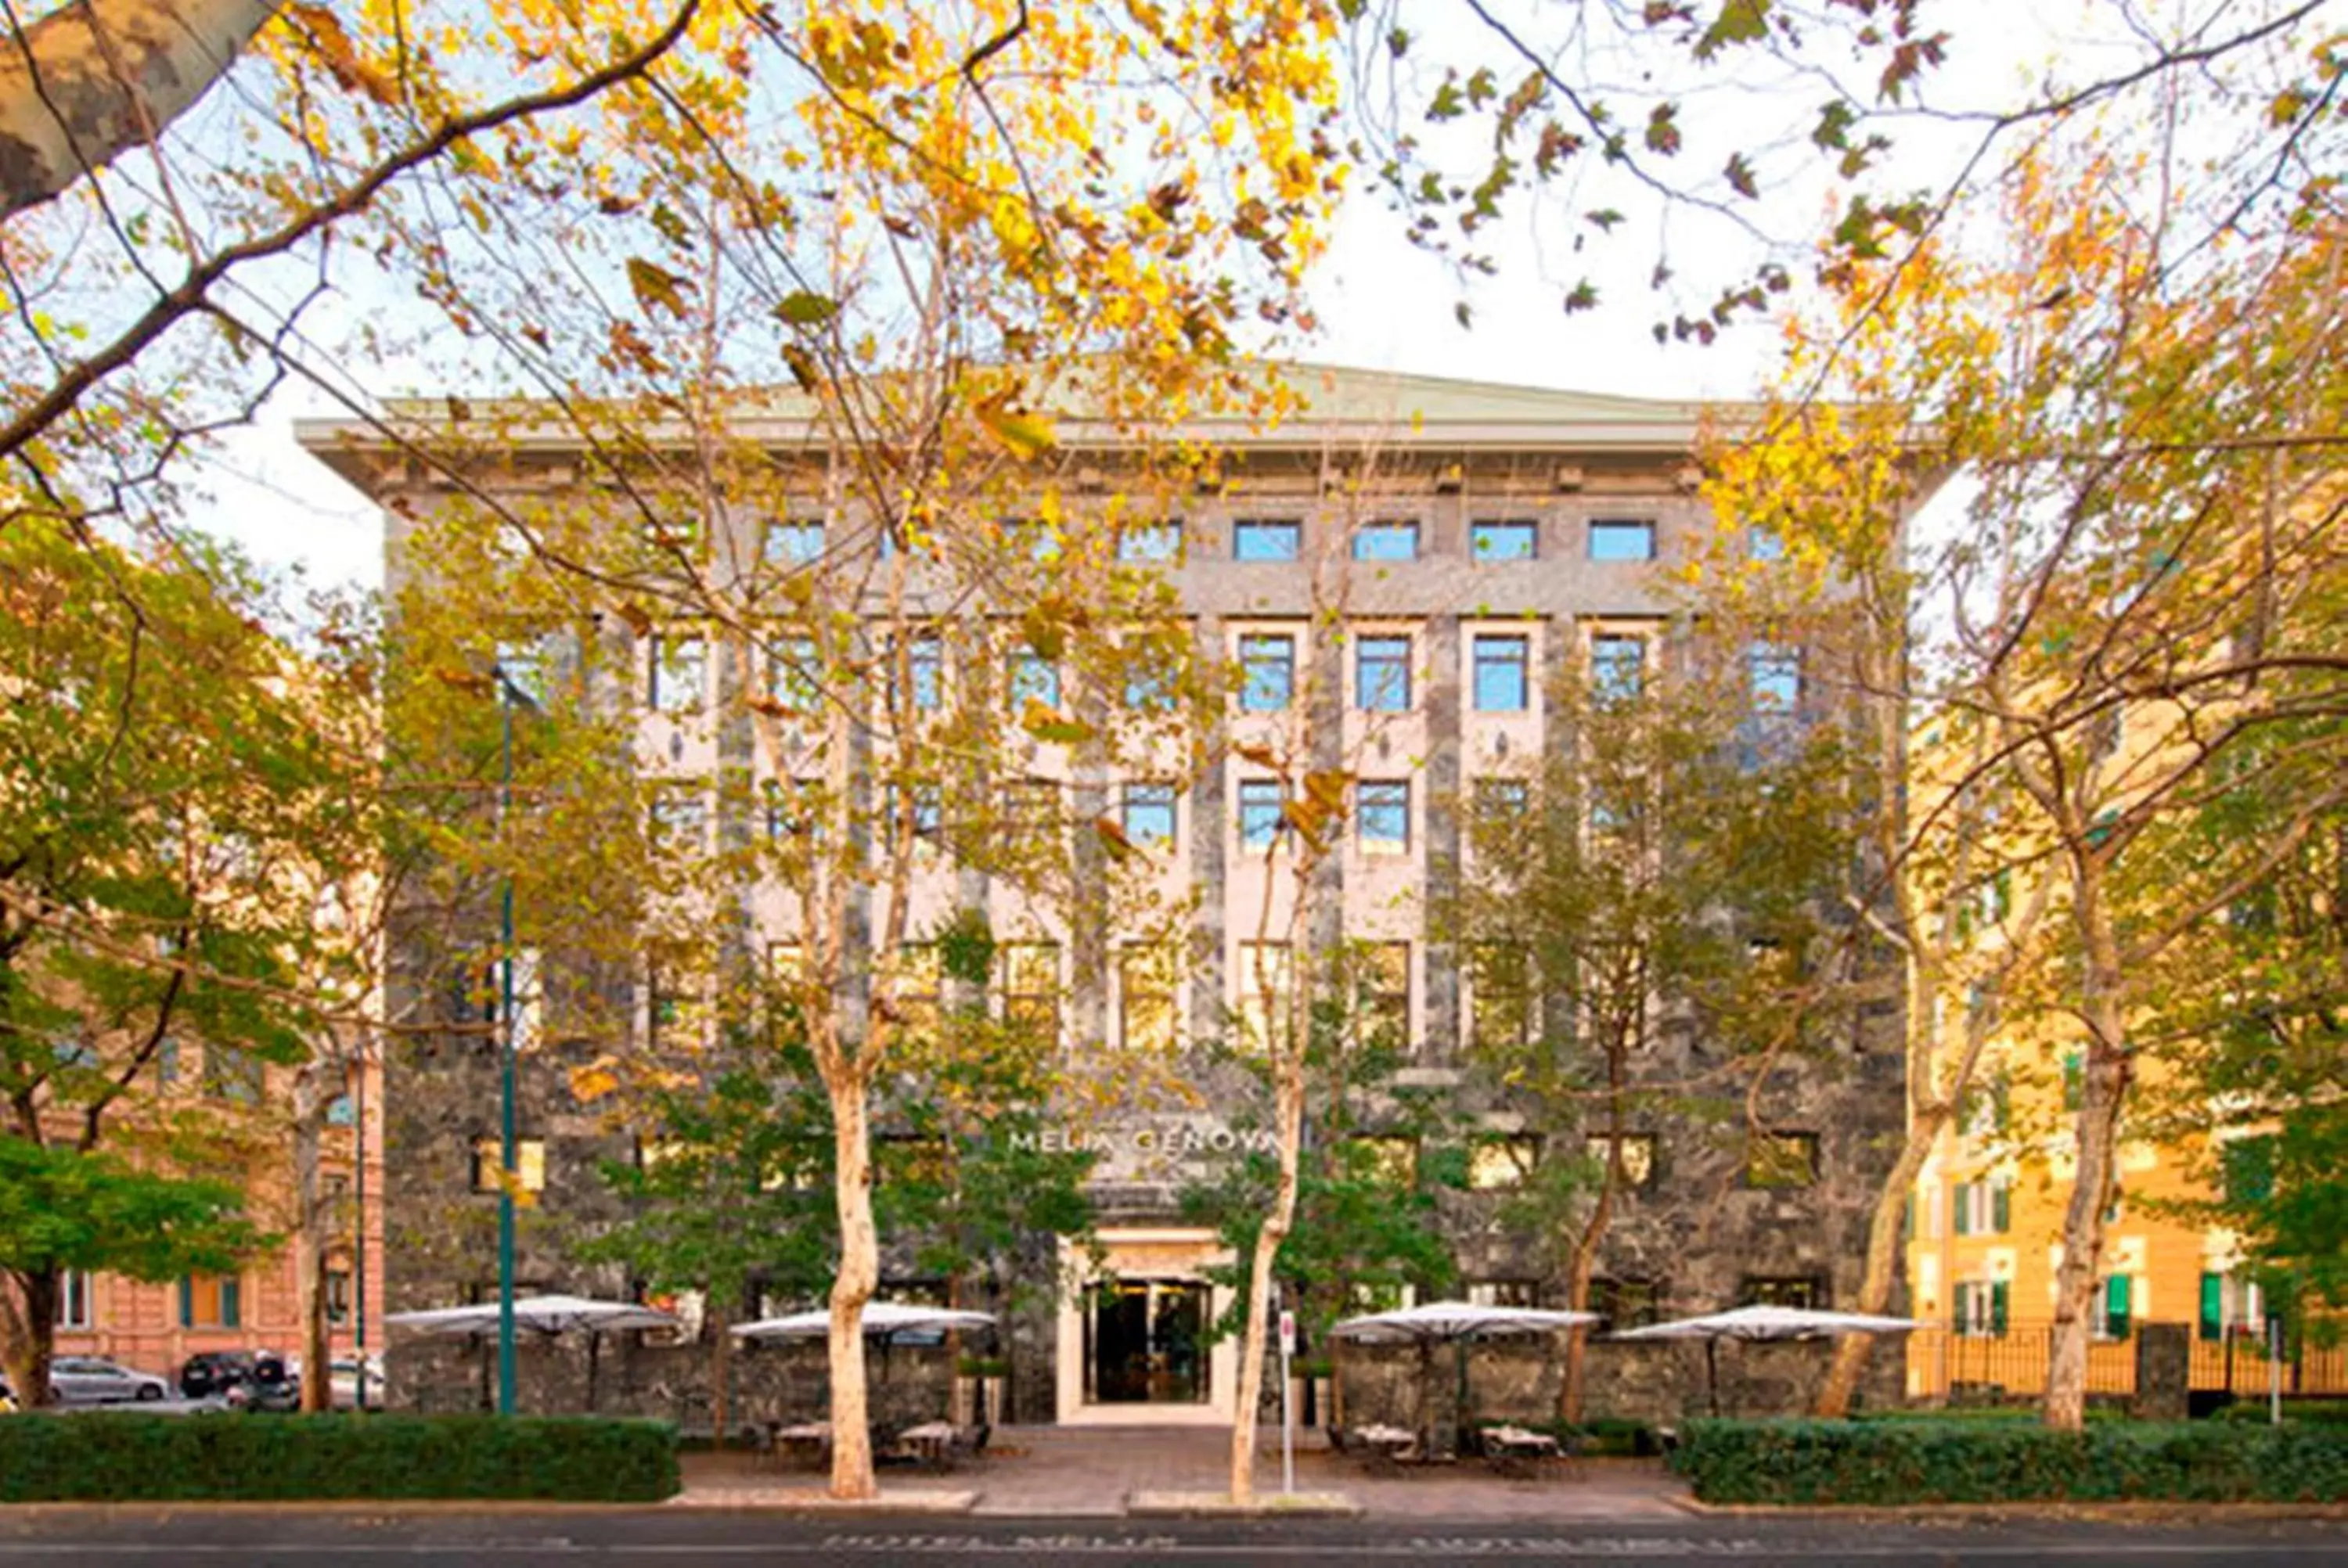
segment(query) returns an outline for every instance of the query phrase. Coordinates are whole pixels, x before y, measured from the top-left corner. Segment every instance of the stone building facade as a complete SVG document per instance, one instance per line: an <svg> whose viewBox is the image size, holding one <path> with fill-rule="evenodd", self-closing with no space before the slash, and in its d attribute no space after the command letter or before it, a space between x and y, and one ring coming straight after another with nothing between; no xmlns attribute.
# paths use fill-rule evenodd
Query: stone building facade
<svg viewBox="0 0 2348 1568"><path fill-rule="evenodd" d="M1189 961L1168 987L1189 1041L1216 1040L1251 1006L1257 940L1289 915L1297 892L1256 842L1267 804L1250 732L1303 717L1316 760L1365 787L1342 847L1320 866L1307 943L1381 943L1408 1047L1402 1081L1450 1094L1466 1122L1504 1138L1512 1124L1479 1097L1459 1060L1475 999L1426 914L1464 854L1460 805L1483 781L1517 778L1563 740L1544 716L1545 692L1601 635L1663 642L1669 629L1656 575L1716 528L1696 487L1697 408L1581 394L1292 367L1308 410L1269 436L1237 422L1197 430L1220 450L1218 483L1188 495L1150 540L1200 651L1243 671L1224 745L1165 798L1075 764L1061 777L1076 821L1143 813L1170 838L1163 891L1194 910ZM1183 1220L1177 1194L1262 1137L1246 1074L1201 1064L1185 1102L1086 1111L1037 1137L1095 1149L1097 1254L1088 1258L1038 1237L1027 1263L1037 1281L1073 1280L1014 1310L1004 1330L1006 1415L1028 1422L1227 1422L1237 1379L1235 1348L1206 1332L1229 1300L1209 1275L1229 1258L1214 1235ZM1905 1116L1897 1002L1852 1028L1847 1049L1787 1060L1765 1089L1769 1123L1797 1130L1807 1169L1788 1185L1746 1181L1749 1151L1699 1118L1654 1121L1652 1165L1612 1227L1600 1271L1612 1308L1626 1317L1710 1309L1756 1297L1837 1304L1857 1291L1867 1220ZM479 1181L474 1149L496 1129L494 1029L410 1032L386 1066L386 1228L390 1308L437 1307L484 1292L494 1277L495 1186ZM613 1042L548 1040L525 1065L520 1115L537 1202L522 1217L519 1276L528 1286L612 1295L630 1288L623 1269L575 1263L565 1238L610 1220L618 1202L593 1173L598 1162L632 1158L632 1139L571 1099L569 1075ZM1557 1300L1542 1249L1495 1224L1507 1173L1480 1162L1445 1214L1471 1296ZM428 569L402 550L405 529L443 493L366 428L316 425L300 432L308 450L386 504L392 586ZM1678 1348L1593 1347L1589 1403L1593 1413L1676 1414L1700 1397L1702 1358ZM708 1407L708 1357L689 1347L599 1346L599 1398L689 1419ZM1117 1049L1147 979L1109 961L1067 984L1061 1023L1072 1049ZM480 1397L480 1368L463 1350L438 1346L393 1358L395 1398L446 1405ZM1494 1410L1554 1409L1553 1356L1479 1352L1477 1377ZM1799 1355L1723 1356L1730 1398L1782 1408ZM1646 1061L1660 1081L1700 1071L1713 1042L1665 1030ZM572 1398L584 1348L533 1348L541 1398ZM736 1368L755 1399L808 1401L815 1389L770 1387L788 1356L760 1352ZM726 742L670 733L648 712L644 753L656 768ZM922 897L942 903L1004 898L980 881L947 876ZM855 518L815 511L800 520L844 547ZM1378 1357L1356 1362L1369 1399Z"/></svg>

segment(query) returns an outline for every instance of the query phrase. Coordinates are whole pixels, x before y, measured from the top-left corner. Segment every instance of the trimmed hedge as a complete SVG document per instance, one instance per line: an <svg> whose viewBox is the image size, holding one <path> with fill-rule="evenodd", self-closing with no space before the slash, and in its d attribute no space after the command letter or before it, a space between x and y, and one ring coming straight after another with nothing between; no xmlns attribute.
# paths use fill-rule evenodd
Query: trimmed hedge
<svg viewBox="0 0 2348 1568"><path fill-rule="evenodd" d="M2287 1397L2282 1400L2281 1412L2284 1421L2348 1427L2348 1400ZM2246 1393L2216 1412L2217 1419L2236 1423L2267 1424L2271 1419L2268 1401Z"/></svg>
<svg viewBox="0 0 2348 1568"><path fill-rule="evenodd" d="M1953 1417L1939 1421L1701 1420L1689 1423L1673 1465L1691 1481L1698 1500L1719 1503L1895 1505L1933 1502L2155 1500L2205 1501L2330 1501L2348 1498L2348 1430L2309 1425L2268 1429L2222 1423L2095 1423L2079 1434L2054 1432L2033 1424Z"/></svg>
<svg viewBox="0 0 2348 1568"><path fill-rule="evenodd" d="M128 1410L0 1418L0 1501L394 1499L486 1499L650 1502L667 1499L680 1487L675 1429L662 1422L595 1419L383 1414L250 1415L226 1413L166 1416Z"/></svg>

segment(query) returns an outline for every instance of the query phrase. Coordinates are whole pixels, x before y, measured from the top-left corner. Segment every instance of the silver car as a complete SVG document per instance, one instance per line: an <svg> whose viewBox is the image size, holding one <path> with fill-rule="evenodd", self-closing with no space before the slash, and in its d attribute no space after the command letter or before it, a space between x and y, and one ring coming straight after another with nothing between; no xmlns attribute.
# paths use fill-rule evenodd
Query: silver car
<svg viewBox="0 0 2348 1568"><path fill-rule="evenodd" d="M52 1362L50 1378L54 1398L58 1403L81 1404L161 1400L171 1391L163 1378L124 1367L106 1358L88 1356L64 1356Z"/></svg>

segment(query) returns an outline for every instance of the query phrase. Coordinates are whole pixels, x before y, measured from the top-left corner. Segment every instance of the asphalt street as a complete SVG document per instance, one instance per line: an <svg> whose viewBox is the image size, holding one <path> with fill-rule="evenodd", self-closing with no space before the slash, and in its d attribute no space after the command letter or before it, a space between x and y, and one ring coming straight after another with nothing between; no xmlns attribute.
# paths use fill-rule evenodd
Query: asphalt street
<svg viewBox="0 0 2348 1568"><path fill-rule="evenodd" d="M1680 1522L1536 1531L1444 1524L1441 1521L1131 1522L1110 1523L983 1519L829 1519L686 1511L403 1515L144 1510L108 1512L21 1510L0 1512L0 1568L33 1563L98 1568L218 1563L268 1568L324 1563L479 1564L490 1568L690 1568L694 1565L934 1563L962 1558L1108 1565L1265 1563L1342 1566L1383 1561L1653 1563L1723 1559L1759 1564L2008 1563L2219 1564L2348 1563L2348 1521L2150 1523L2084 1521L1917 1522L1694 1517Z"/></svg>

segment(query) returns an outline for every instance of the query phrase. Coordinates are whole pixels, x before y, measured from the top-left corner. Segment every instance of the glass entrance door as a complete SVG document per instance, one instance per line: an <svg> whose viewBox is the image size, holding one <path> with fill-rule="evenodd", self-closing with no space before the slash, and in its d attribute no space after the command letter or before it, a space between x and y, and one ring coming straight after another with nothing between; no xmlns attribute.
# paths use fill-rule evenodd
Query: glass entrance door
<svg viewBox="0 0 2348 1568"><path fill-rule="evenodd" d="M1210 1286L1195 1281L1121 1281L1092 1286L1085 1317L1086 1338L1086 1400L1095 1403L1197 1404L1210 1398L1209 1357L1205 1341Z"/></svg>

